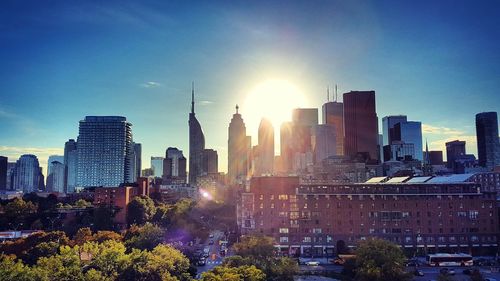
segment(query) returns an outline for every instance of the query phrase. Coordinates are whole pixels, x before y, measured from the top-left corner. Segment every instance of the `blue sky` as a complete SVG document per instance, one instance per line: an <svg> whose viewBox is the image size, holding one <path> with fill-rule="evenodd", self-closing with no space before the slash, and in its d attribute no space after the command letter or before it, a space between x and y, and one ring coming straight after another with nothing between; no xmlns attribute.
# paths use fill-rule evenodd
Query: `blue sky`
<svg viewBox="0 0 500 281"><path fill-rule="evenodd" d="M123 115L133 123L134 140L143 144L143 164L149 166L149 157L163 155L167 146L176 146L188 153L188 118L191 81L195 80L197 96L197 116L204 130L207 146L219 151L219 170L227 171L227 128L236 103L241 104L251 89L264 80L277 78L287 80L297 85L307 97L309 104L303 106L320 107L325 100L326 85L340 84L340 92L352 90L376 90L378 119L393 114L407 114L410 120L422 121L431 149L443 149L445 140L458 139L467 140L467 152L476 153L474 114L484 111L500 111L500 1L220 1L1 1L0 8L0 154L15 160L21 153L36 153L44 163L48 155L61 153L66 139L78 137L78 121L89 115ZM255 135L258 124L248 124L250 134Z"/></svg>

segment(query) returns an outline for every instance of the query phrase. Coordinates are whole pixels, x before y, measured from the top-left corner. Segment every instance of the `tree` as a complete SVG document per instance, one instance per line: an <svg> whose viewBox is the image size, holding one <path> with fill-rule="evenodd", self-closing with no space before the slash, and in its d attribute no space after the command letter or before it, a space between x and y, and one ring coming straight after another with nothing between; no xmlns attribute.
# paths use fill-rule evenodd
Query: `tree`
<svg viewBox="0 0 500 281"><path fill-rule="evenodd" d="M234 267L224 266L219 266L215 267L211 270L203 273L200 280L203 281L262 281L266 280L266 275L259 269L252 265L250 266L245 265L245 266Z"/></svg>
<svg viewBox="0 0 500 281"><path fill-rule="evenodd" d="M385 240L379 239L370 240L361 242L356 252L356 274L355 279L362 281L399 281L410 280L411 276L405 272L404 264L406 259L400 248L396 245Z"/></svg>
<svg viewBox="0 0 500 281"><path fill-rule="evenodd" d="M74 203L74 207L81 208L85 208L93 206L91 205L93 204L83 199L80 199L78 200Z"/></svg>
<svg viewBox="0 0 500 281"><path fill-rule="evenodd" d="M10 227L16 229L24 226L26 227L30 225L27 221L27 218L31 216L37 212L37 206L29 201L25 201L20 198L16 198L7 204L4 208L4 214L7 221L10 225Z"/></svg>
<svg viewBox="0 0 500 281"><path fill-rule="evenodd" d="M17 260L17 262L13 256L0 255L0 281L9 281L13 280L20 281L27 281L36 280L35 274L30 267L24 265L21 261Z"/></svg>
<svg viewBox="0 0 500 281"><path fill-rule="evenodd" d="M437 280L440 281L453 281L453 278L450 276L446 274L442 274L442 273L438 275Z"/></svg>
<svg viewBox="0 0 500 281"><path fill-rule="evenodd" d="M286 257L281 257L283 258L276 259L274 263L270 266L270 273L268 274L273 280L284 281L293 280L293 276L298 274L300 270L298 263L294 260L290 258Z"/></svg>
<svg viewBox="0 0 500 281"><path fill-rule="evenodd" d="M132 225L127 231L124 236L125 242L128 248L132 249L133 248L144 250L151 250L159 244L164 241L164 231L159 227L150 223L147 223L142 226Z"/></svg>
<svg viewBox="0 0 500 281"><path fill-rule="evenodd" d="M94 229L97 230L113 230L114 228L114 224L113 219L115 215L115 211L113 207L104 205L100 205L102 206L99 206L93 210L93 221Z"/></svg>
<svg viewBox="0 0 500 281"><path fill-rule="evenodd" d="M233 245L234 250L236 255L239 255L243 257L250 257L258 259L266 259L275 256L274 239L270 237L262 236L243 236L240 242Z"/></svg>
<svg viewBox="0 0 500 281"><path fill-rule="evenodd" d="M93 235L93 241L95 241L99 243L101 243L107 240L121 241L123 240L123 236L120 234L116 232L112 231L99 231Z"/></svg>
<svg viewBox="0 0 500 281"><path fill-rule="evenodd" d="M151 220L156 212L156 208L153 200L147 196L137 196L128 204L127 209L127 221L129 225L136 224L141 225Z"/></svg>
<svg viewBox="0 0 500 281"><path fill-rule="evenodd" d="M74 236L73 239L73 244L76 245L82 245L87 242L93 240L92 231L87 227L83 228L80 228Z"/></svg>

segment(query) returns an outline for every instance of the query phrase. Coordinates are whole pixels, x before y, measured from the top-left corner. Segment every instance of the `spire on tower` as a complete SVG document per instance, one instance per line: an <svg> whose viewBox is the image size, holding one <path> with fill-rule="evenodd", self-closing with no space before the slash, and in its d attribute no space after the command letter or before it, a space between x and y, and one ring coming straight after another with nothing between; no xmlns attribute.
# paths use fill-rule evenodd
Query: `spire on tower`
<svg viewBox="0 0 500 281"><path fill-rule="evenodd" d="M192 96L191 109L191 113L195 114L194 113L194 80L192 83Z"/></svg>
<svg viewBox="0 0 500 281"><path fill-rule="evenodd" d="M236 114L238 114L239 107L237 103L235 109L236 107Z"/></svg>
<svg viewBox="0 0 500 281"><path fill-rule="evenodd" d="M327 102L331 101L329 100L330 96L329 89L329 84L327 87Z"/></svg>
<svg viewBox="0 0 500 281"><path fill-rule="evenodd" d="M338 102L337 91L337 84L335 84L335 102Z"/></svg>

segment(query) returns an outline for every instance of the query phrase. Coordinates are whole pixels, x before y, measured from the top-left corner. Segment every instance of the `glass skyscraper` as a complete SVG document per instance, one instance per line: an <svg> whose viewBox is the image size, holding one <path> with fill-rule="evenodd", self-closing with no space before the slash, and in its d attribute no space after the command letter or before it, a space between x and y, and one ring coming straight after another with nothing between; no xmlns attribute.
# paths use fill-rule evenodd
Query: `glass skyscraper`
<svg viewBox="0 0 500 281"><path fill-rule="evenodd" d="M133 149L131 123L127 122L126 117L116 116L87 116L84 120L80 121L77 143L78 160L77 163L77 181L76 186L81 187L99 186L108 187L116 187L123 183L128 183L133 182L134 175L131 174L130 166L133 165Z"/></svg>
<svg viewBox="0 0 500 281"><path fill-rule="evenodd" d="M500 165L500 146L499 142L498 121L496 112L485 112L476 114L476 131L478 150L479 165L486 168L491 169L497 165Z"/></svg>

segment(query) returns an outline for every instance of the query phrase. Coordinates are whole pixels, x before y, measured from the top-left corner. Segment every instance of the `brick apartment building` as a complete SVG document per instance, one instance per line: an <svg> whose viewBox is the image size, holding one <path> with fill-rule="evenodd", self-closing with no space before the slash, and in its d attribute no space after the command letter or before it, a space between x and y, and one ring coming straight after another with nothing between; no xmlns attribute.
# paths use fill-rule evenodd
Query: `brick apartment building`
<svg viewBox="0 0 500 281"><path fill-rule="evenodd" d="M238 224L242 234L261 234L274 237L278 248L285 255L319 256L330 255L343 244L350 248L355 247L358 241L376 237L389 240L400 245L410 253L416 250L419 254L437 252L469 252L473 254L498 253L498 210L496 206L496 192L481 192L479 184L472 182L464 182L464 178L457 175L446 177L423 177L373 178L365 183L355 184L330 184L312 181L302 181L297 177L253 177L247 192L242 193L238 205Z"/></svg>
<svg viewBox="0 0 500 281"><path fill-rule="evenodd" d="M126 185L118 187L99 187L95 188L94 197L94 205L104 205L116 207L118 211L115 216L114 220L117 225L121 227L126 227L127 223L126 219L127 209L128 204L137 196L144 195L149 195L149 190L150 188L148 178L138 178L136 184L130 185Z"/></svg>

